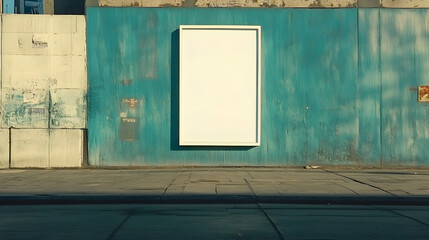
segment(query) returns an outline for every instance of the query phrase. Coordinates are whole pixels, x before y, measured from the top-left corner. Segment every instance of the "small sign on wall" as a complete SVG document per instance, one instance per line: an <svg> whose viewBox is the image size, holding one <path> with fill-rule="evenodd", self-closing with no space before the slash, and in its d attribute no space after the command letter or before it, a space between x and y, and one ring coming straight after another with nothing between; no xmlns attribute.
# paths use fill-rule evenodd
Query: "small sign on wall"
<svg viewBox="0 0 429 240"><path fill-rule="evenodd" d="M418 93L418 101L421 102L429 102L429 86L419 86Z"/></svg>

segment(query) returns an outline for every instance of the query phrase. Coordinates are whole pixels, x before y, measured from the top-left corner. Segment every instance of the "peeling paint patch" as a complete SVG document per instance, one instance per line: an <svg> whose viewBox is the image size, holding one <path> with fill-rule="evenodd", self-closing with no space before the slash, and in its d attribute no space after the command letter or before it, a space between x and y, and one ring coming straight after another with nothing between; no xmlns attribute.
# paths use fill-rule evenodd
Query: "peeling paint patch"
<svg viewBox="0 0 429 240"><path fill-rule="evenodd" d="M140 48L139 52L141 56L140 60L143 67L139 68L138 75L148 79L158 79L158 41L157 37L158 25L158 15L154 13L150 13L145 20L146 24L146 30L140 40L139 44Z"/></svg>
<svg viewBox="0 0 429 240"><path fill-rule="evenodd" d="M132 83L132 79L123 79L119 82L123 85L131 85Z"/></svg>
<svg viewBox="0 0 429 240"><path fill-rule="evenodd" d="M132 141L137 139L137 127L138 119L136 118L121 117L119 135L120 139L124 141Z"/></svg>
<svg viewBox="0 0 429 240"><path fill-rule="evenodd" d="M87 109L86 91L81 89L52 89L50 92L50 128L86 128L86 107Z"/></svg>
<svg viewBox="0 0 429 240"><path fill-rule="evenodd" d="M49 95L48 90L42 89L13 89L2 88L2 108L3 112L2 121L3 127L26 128L48 128L49 108Z"/></svg>

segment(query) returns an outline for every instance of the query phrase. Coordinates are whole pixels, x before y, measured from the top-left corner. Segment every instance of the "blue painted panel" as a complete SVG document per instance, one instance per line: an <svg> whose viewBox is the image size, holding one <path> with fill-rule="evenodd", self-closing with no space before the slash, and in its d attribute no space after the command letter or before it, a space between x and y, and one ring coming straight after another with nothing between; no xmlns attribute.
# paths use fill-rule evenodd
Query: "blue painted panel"
<svg viewBox="0 0 429 240"><path fill-rule="evenodd" d="M88 68L89 86L89 164L96 165L294 165L318 164L341 165L376 165L389 162L406 165L425 165L429 164L422 156L427 156L428 126L426 122L428 105L416 104L414 89L417 83L428 82L422 71L427 70L426 47L414 49L418 44L410 44L401 50L403 41L414 41L413 34L425 41L427 33L423 26L408 25L399 32L396 27L386 26L404 10L354 9L260 9L132 8L88 8L87 17ZM178 147L178 27L187 24L262 25L262 135L261 146L252 148L200 147ZM417 24L428 10L421 10L406 14L405 20ZM392 81L390 75L401 76L401 80ZM408 61L414 59L414 64L402 63L404 59ZM424 129L422 133L414 129ZM397 133L391 136L393 129Z"/></svg>
<svg viewBox="0 0 429 240"><path fill-rule="evenodd" d="M357 99L357 9L313 10L285 9L189 9L99 8L89 8L87 12L89 97L89 162L93 165L282 165L327 164L356 165L361 161L358 155L359 135L359 121ZM209 24L262 25L262 146L253 148L193 147L178 147L178 27L187 24ZM121 140L121 115L125 116L121 106L124 99L136 99L141 105L135 107L136 117L135 126L128 125L127 131L135 129L135 140Z"/></svg>
<svg viewBox="0 0 429 240"><path fill-rule="evenodd" d="M396 166L405 165L420 166L429 164L429 122L429 104L417 103L417 89L419 85L429 85L429 29L425 23L429 22L429 11L425 9L396 10L390 9L380 9L380 17L382 93L381 99L382 125L383 164Z"/></svg>

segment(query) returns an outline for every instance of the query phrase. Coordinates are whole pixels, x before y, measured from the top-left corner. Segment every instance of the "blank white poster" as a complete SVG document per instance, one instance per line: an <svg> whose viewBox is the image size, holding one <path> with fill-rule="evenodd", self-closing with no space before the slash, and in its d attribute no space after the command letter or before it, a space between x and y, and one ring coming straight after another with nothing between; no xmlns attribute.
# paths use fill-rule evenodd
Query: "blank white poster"
<svg viewBox="0 0 429 240"><path fill-rule="evenodd" d="M180 26L180 65L179 142L182 146L260 146L260 58L261 30L260 26Z"/></svg>

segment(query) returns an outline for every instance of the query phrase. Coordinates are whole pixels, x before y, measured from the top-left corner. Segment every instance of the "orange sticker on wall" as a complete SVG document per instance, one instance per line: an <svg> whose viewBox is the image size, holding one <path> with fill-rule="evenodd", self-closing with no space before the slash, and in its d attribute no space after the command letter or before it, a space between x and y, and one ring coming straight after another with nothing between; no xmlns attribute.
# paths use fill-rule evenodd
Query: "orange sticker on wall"
<svg viewBox="0 0 429 240"><path fill-rule="evenodd" d="M429 86L419 86L418 97L418 101L421 102L429 102Z"/></svg>

